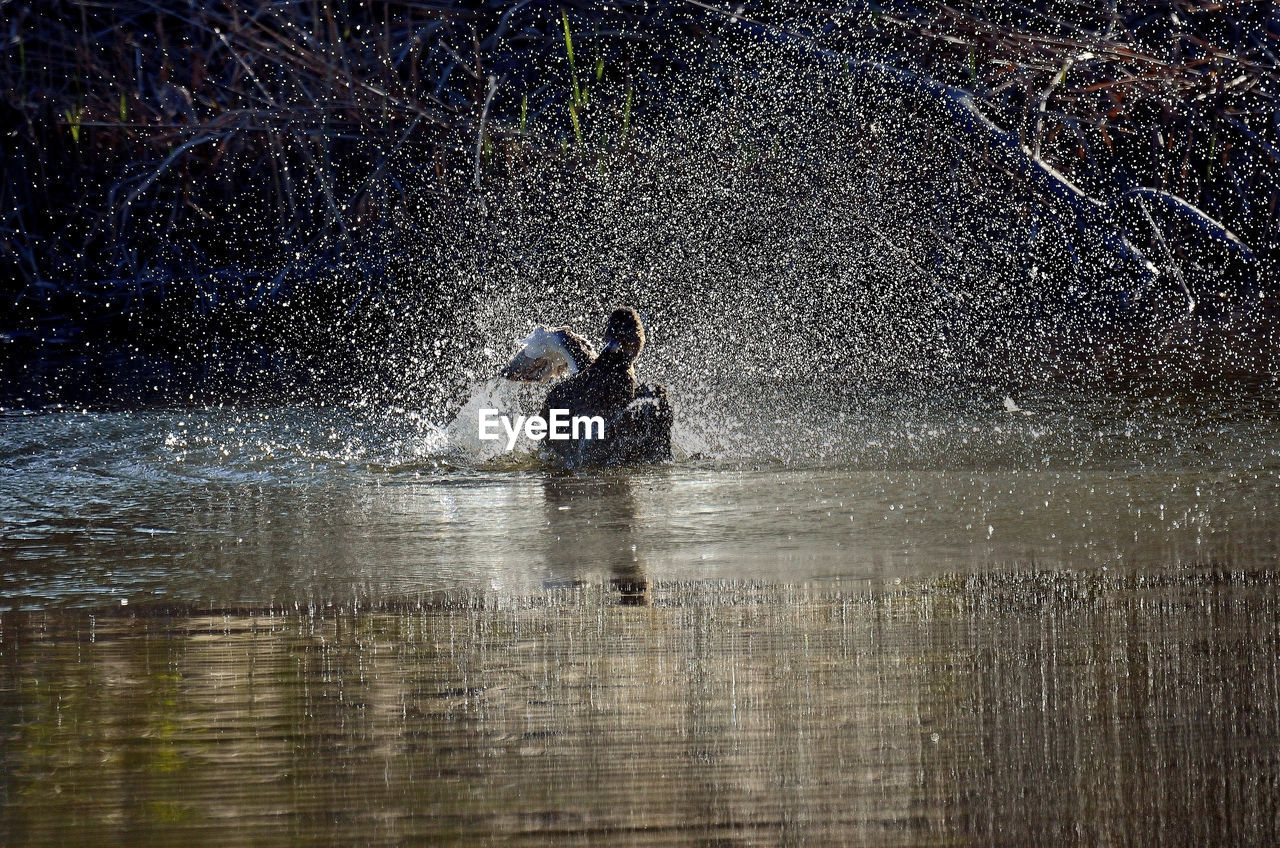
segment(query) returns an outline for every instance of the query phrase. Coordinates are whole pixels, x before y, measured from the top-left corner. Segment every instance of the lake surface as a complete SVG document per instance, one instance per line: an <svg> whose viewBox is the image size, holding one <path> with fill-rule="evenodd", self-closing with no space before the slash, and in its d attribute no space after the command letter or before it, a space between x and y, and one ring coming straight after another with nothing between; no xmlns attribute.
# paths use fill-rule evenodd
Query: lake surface
<svg viewBox="0 0 1280 848"><path fill-rule="evenodd" d="M603 844L1268 844L1280 837L1280 543L1280 434L1271 382L1177 393L983 394L861 402L805 396L728 423L686 397L672 466L574 474L547 472L528 459L481 455L459 435L409 411L331 408L4 412L0 420L0 774L0 844Z"/></svg>

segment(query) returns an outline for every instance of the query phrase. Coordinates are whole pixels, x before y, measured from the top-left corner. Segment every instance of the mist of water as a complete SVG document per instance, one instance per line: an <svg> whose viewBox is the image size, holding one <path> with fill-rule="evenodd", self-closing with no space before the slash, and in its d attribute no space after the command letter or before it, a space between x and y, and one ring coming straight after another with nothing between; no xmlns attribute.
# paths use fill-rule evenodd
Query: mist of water
<svg viewBox="0 0 1280 848"><path fill-rule="evenodd" d="M1116 235L1003 170L927 98L890 87L812 54L764 45L708 63L669 84L664 105L624 138L609 114L592 115L585 138L562 159L487 178L479 199L465 208L427 201L401 206L386 240L352 250L352 267L392 267L398 282L390 340L366 357L373 380L363 399L377 408L387 392L441 426L467 417L498 388L489 382L532 325L568 325L594 339L608 310L624 303L641 309L651 340L638 367L643 379L667 384L676 409L676 447L683 456L751 456L762 451L822 461L824 445L866 410L892 411L897 403L939 409L1001 402L1009 393L1040 393L1066 375L1087 393L1101 388L1109 374L1126 367L1155 385L1186 384L1194 373L1268 373L1263 347L1243 342L1266 330L1242 283L1222 278L1213 351L1189 318L1182 284L1116 252ZM548 146L565 131L550 114L530 135ZM1210 244L1203 250L1203 275L1228 266ZM465 451L482 461L493 458L473 443Z"/></svg>

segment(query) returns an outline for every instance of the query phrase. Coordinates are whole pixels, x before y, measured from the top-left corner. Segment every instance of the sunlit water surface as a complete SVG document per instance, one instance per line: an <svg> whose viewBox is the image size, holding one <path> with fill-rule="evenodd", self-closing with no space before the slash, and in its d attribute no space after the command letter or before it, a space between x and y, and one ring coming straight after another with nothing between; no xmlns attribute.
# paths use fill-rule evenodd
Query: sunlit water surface
<svg viewBox="0 0 1280 848"><path fill-rule="evenodd" d="M207 409L159 412L12 411L0 418L0 734L0 844L435 844L455 840L502 844L1268 844L1280 836L1280 602L1276 589L1280 440L1271 385L1185 395L991 396L975 391L957 400L810 401L733 426L685 401L670 467L554 474L526 458L483 455L462 434L400 409Z"/></svg>

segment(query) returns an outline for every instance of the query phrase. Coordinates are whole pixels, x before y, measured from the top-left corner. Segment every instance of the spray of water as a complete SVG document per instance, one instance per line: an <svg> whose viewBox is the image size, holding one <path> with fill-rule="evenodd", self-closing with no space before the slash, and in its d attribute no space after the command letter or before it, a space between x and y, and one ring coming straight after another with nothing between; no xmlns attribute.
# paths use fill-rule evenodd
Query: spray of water
<svg viewBox="0 0 1280 848"><path fill-rule="evenodd" d="M409 307L405 326L430 329L425 341L407 331L404 345L379 363L385 374L406 375L401 391L456 422L469 421L480 402L502 404L490 377L513 351L497 341L523 336L533 325L568 325L595 339L607 311L624 303L640 308L651 338L638 367L642 378L667 384L676 410L675 447L678 459L807 462L863 450L886 419L972 407L1005 411L1004 398L1038 391L1067 372L1086 388L1102 385L1110 367L1157 336L1177 336L1186 329L1186 295L1177 278L1156 274L1111 231L1005 170L930 99L809 54L763 45L714 60L673 84L664 109L621 144L603 119L586 132L575 167L547 164L486 183L485 203L460 222L430 208L406 215L405 232L429 233L411 273L453 296ZM1161 380L1180 379L1196 350L1146 358ZM1223 268L1229 257L1210 243L1201 253L1205 268ZM1250 348L1227 346L1227 363L1248 371ZM1260 327L1245 302L1232 313L1239 326ZM489 450L467 444L468 455L489 462Z"/></svg>
<svg viewBox="0 0 1280 848"><path fill-rule="evenodd" d="M686 72L661 80L661 92L635 89L648 108L631 112L632 92L599 90L591 103L627 103L626 113L579 102L572 116L549 110L515 128L497 111L485 116L488 133L514 135L538 154L512 166L515 152L468 138L477 155L465 174L442 177L470 187L463 193L441 193L438 174L409 147L372 151L389 188L372 199L387 211L380 236L343 247L343 260L305 290L280 281L278 322L305 329L308 310L337 290L326 279L353 279L368 286L348 307L348 323L326 329L357 375L341 400L386 441L376 450L354 430L340 438L347 457L390 467L417 463L472 467L526 467L530 445L509 456L476 438L476 413L486 405L515 414L538 409L538 394L495 379L518 339L536 325L567 325L596 340L605 314L622 304L640 309L650 340L637 369L642 379L667 385L676 414L674 446L678 462L782 463L874 462L912 445L956 445L972 415L1008 415L1031 443L1043 420L1006 412L1006 396L1021 406L1067 372L1081 378L1084 392L1102 384L1108 368L1157 339L1187 339L1188 289L1221 277L1214 302L1235 344L1152 347L1142 365L1166 382L1215 357L1229 369L1257 372L1269 330L1249 305L1247 279L1230 275L1230 247L1210 240L1200 246L1195 267L1168 274L1126 252L1115 232L1007 167L934 96L814 51L762 42L713 55L691 56ZM319 392L349 376L320 362L311 377ZM1134 227L1159 218L1161 206L1134 198ZM493 103L511 99L499 86Z"/></svg>

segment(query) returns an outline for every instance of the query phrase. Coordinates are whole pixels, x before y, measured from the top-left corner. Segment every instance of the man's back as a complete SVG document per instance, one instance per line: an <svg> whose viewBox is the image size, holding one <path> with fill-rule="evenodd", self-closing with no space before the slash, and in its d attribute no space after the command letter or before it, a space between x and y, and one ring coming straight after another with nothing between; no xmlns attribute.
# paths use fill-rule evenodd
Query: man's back
<svg viewBox="0 0 1280 848"><path fill-rule="evenodd" d="M585 370L566 379L552 388L543 407L542 416L548 418L550 409L567 409L570 416L581 415L601 415L607 420L628 404L635 398L636 380L630 359L623 352L610 350L603 353Z"/></svg>
<svg viewBox="0 0 1280 848"><path fill-rule="evenodd" d="M636 381L630 357L622 350L606 350L585 370L568 378L551 389L541 411L541 416L548 421L552 409L567 410L568 417L583 416L600 416L606 421L601 447L606 449L611 439L609 422L635 398ZM572 439L566 440L547 440L543 445L556 453L563 462L570 465L583 464L588 439Z"/></svg>

